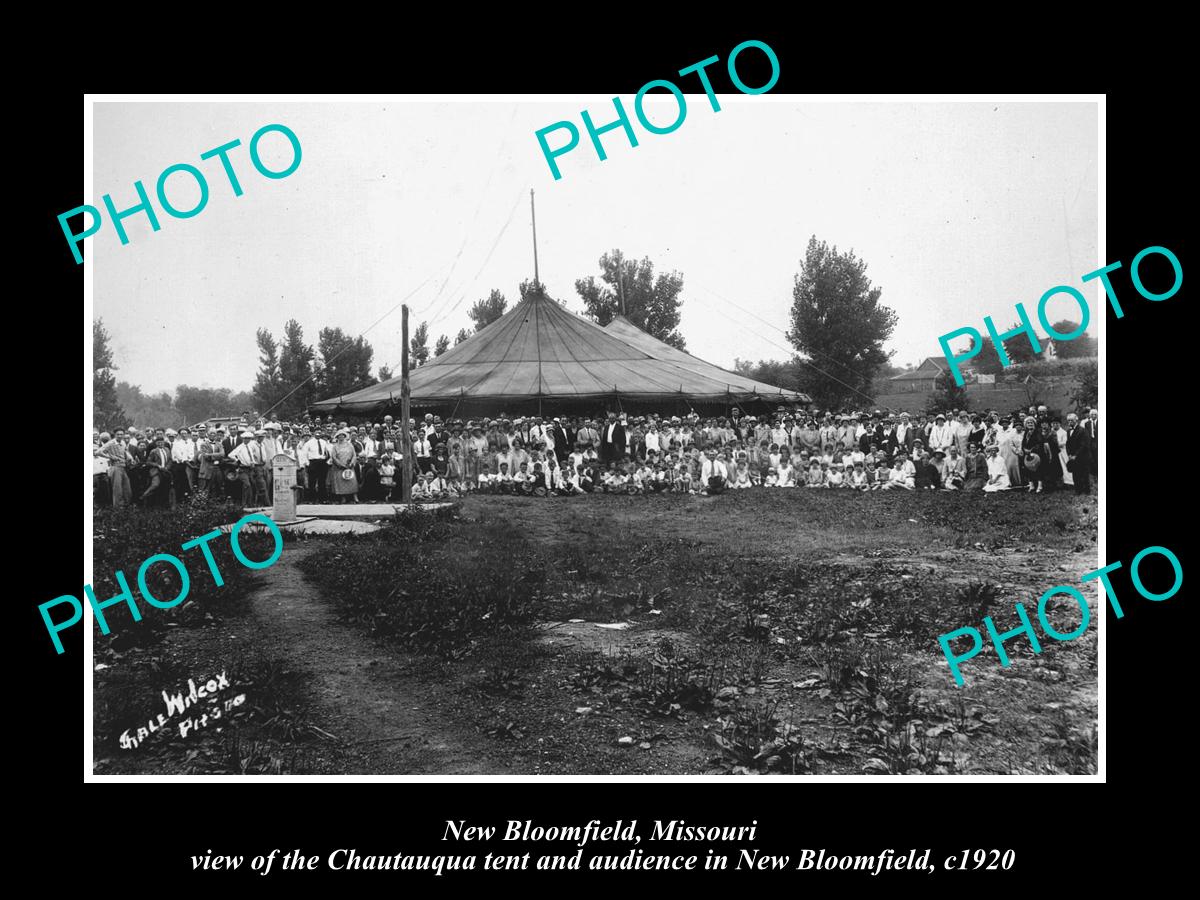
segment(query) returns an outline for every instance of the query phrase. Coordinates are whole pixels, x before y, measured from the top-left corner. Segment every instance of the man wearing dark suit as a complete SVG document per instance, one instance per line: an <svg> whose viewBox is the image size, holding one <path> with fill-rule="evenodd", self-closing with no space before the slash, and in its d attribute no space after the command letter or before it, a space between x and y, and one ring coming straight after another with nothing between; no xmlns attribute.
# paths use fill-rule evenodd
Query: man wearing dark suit
<svg viewBox="0 0 1200 900"><path fill-rule="evenodd" d="M227 458L232 452L234 448L238 446L240 442L238 438L239 433L246 430L246 424L242 424L236 429L231 425L228 435L222 440L221 445Z"/></svg>
<svg viewBox="0 0 1200 900"><path fill-rule="evenodd" d="M573 446L573 443L563 426L560 419L556 418L550 430L554 445L554 450L555 456L560 466L566 461Z"/></svg>
<svg viewBox="0 0 1200 900"><path fill-rule="evenodd" d="M609 411L607 421L601 429L601 440L599 450L599 458L606 464L611 461L622 459L626 452L626 435L624 426L618 421L615 412Z"/></svg>
<svg viewBox="0 0 1200 900"><path fill-rule="evenodd" d="M1072 413L1067 416L1067 434L1066 449L1068 456L1068 468L1072 475L1076 494L1084 494L1089 493L1092 445L1087 428L1079 423L1076 414Z"/></svg>
<svg viewBox="0 0 1200 900"><path fill-rule="evenodd" d="M144 506L165 508L173 505L171 490L171 451L167 448L165 437L159 437L156 441L156 447L149 452L146 462L149 472L149 485L142 494L140 499Z"/></svg>
<svg viewBox="0 0 1200 900"><path fill-rule="evenodd" d="M1089 436L1090 444L1090 470L1092 477L1098 480L1098 410L1092 407L1089 411L1089 417L1085 424Z"/></svg>
<svg viewBox="0 0 1200 900"><path fill-rule="evenodd" d="M428 432L428 438L432 448L435 450L439 444L444 444L448 446L452 436L449 430L439 418L436 419L434 427Z"/></svg>

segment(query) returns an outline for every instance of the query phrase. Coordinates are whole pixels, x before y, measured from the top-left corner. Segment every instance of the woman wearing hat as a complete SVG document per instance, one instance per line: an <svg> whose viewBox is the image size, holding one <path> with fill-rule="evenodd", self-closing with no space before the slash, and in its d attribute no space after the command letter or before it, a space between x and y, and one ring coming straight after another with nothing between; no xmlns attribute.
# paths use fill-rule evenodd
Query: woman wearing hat
<svg viewBox="0 0 1200 900"><path fill-rule="evenodd" d="M357 456L346 430L339 430L335 436L336 442L330 452L330 473L333 493L338 497L340 503L346 503L349 497L357 504L359 484L355 471Z"/></svg>
<svg viewBox="0 0 1200 900"><path fill-rule="evenodd" d="M468 485L473 489L479 484L479 477L483 470L483 465L489 450L489 441L481 427L471 427L469 436L466 441L466 477Z"/></svg>
<svg viewBox="0 0 1200 900"><path fill-rule="evenodd" d="M461 423L456 421L451 428L451 437L447 445L448 465L446 476L450 483L460 488L467 479L467 442L464 436Z"/></svg>
<svg viewBox="0 0 1200 900"><path fill-rule="evenodd" d="M964 492L980 491L986 485L988 478L986 455L981 451L979 444L970 441L967 454L964 458L964 481L962 488Z"/></svg>
<svg viewBox="0 0 1200 900"><path fill-rule="evenodd" d="M1020 468L1020 460L1022 452L1023 434L1023 426L1006 417L1001 422L1003 429L1000 434L998 444L1000 455L1006 465L1010 487L1017 487L1023 484Z"/></svg>

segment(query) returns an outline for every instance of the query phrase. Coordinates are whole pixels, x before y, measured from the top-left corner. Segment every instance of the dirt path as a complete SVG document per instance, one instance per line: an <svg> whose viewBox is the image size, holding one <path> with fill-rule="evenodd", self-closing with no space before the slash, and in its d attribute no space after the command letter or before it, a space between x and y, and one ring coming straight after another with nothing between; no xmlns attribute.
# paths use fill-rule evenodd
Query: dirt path
<svg viewBox="0 0 1200 900"><path fill-rule="evenodd" d="M405 659L373 644L359 629L339 622L316 588L305 581L297 563L318 545L305 543L289 545L277 563L260 573L262 584L252 596L253 612L248 620L255 643L266 653L285 660L289 668L305 674L312 689L310 721L338 738L351 759L342 774L495 774L508 772L507 765L489 756L476 734L457 729L441 715L447 699L437 685L421 683L403 671Z"/></svg>

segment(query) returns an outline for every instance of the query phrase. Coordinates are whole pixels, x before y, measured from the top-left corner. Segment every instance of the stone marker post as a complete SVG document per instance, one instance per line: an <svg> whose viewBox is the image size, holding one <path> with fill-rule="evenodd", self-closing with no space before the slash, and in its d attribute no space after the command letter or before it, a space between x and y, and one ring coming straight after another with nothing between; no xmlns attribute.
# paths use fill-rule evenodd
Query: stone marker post
<svg viewBox="0 0 1200 900"><path fill-rule="evenodd" d="M274 456L272 460L273 482L273 506L272 519L276 522L290 522L297 518L296 507L296 473L297 463L290 455L280 453Z"/></svg>

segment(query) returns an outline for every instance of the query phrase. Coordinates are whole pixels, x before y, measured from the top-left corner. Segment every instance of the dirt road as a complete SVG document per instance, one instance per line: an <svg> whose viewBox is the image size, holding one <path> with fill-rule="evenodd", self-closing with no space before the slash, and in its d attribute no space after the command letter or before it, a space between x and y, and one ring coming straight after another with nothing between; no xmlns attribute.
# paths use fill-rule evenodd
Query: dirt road
<svg viewBox="0 0 1200 900"><path fill-rule="evenodd" d="M305 582L297 563L317 545L306 542L290 544L276 564L260 573L261 587L252 595L253 613L245 621L245 639L252 640L265 655L285 660L287 667L305 674L311 687L309 718L314 725L337 737L349 758L343 774L501 774L509 771L504 763L489 756L479 735L456 727L441 715L446 693L438 684L419 681L406 671L407 658L374 644L352 625L340 624L315 587Z"/></svg>

